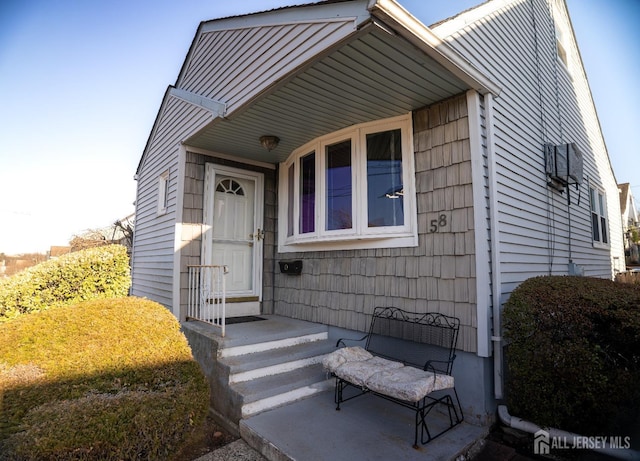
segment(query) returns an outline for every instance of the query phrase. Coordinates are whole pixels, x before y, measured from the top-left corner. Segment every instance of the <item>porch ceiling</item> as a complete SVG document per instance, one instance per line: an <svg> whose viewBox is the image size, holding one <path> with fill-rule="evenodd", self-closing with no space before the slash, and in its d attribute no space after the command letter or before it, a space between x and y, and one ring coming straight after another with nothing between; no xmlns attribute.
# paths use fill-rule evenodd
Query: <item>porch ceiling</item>
<svg viewBox="0 0 640 461"><path fill-rule="evenodd" d="M405 39L380 27L374 23L343 45L286 81L276 83L271 91L260 96L245 108L224 118L217 118L205 128L185 141L187 145L215 152L268 163L277 163L286 159L292 151L316 137L359 123L400 115L466 91L471 87ZM261 135L274 135L280 138L279 146L270 152L262 148L258 140Z"/></svg>

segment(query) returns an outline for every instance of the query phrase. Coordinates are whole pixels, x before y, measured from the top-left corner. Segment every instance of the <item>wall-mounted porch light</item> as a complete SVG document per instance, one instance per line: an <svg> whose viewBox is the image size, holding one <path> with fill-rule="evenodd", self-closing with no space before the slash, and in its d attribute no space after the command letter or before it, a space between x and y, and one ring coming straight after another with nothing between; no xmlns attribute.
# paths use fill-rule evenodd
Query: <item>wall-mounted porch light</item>
<svg viewBox="0 0 640 461"><path fill-rule="evenodd" d="M262 147L266 149L267 151L271 151L277 147L279 142L279 138L275 136L269 135L264 135L259 138L260 143Z"/></svg>

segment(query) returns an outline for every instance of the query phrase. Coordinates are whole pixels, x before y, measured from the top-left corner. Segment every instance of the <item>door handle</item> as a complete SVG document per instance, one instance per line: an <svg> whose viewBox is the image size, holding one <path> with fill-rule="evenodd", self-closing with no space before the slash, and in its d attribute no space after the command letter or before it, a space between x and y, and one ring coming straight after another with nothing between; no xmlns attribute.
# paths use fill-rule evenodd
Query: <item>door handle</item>
<svg viewBox="0 0 640 461"><path fill-rule="evenodd" d="M249 238L251 239L262 240L264 239L264 230L262 229L257 229L256 233L255 234L253 233L249 234Z"/></svg>

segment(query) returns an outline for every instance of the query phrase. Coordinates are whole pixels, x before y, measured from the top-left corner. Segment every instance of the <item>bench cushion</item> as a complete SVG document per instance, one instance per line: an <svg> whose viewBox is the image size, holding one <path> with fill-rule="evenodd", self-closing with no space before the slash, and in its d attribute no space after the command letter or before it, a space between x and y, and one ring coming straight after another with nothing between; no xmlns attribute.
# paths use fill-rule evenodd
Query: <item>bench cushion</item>
<svg viewBox="0 0 640 461"><path fill-rule="evenodd" d="M381 370L371 375L365 380L364 385L369 389L376 392L403 400L413 402L417 402L430 393L435 391L454 387L454 379L452 376L425 371L409 366L405 366L400 368Z"/></svg>
<svg viewBox="0 0 640 461"><path fill-rule="evenodd" d="M430 393L436 391L454 387L454 380L452 376L425 371L411 366L405 366L401 363L375 356L359 346L338 349L324 357L323 362L324 368L339 377L357 386L365 387L376 392L410 402L417 402Z"/></svg>
<svg viewBox="0 0 640 461"><path fill-rule="evenodd" d="M347 362L338 367L333 373L355 385L364 387L369 377L377 373L387 370L392 370L404 367L402 363L393 361L374 356L368 360Z"/></svg>
<svg viewBox="0 0 640 461"><path fill-rule="evenodd" d="M373 355L361 347L356 346L354 347L347 347L339 349L325 356L322 361L324 369L328 370L330 372L335 372L337 368L347 362L362 361L373 358Z"/></svg>

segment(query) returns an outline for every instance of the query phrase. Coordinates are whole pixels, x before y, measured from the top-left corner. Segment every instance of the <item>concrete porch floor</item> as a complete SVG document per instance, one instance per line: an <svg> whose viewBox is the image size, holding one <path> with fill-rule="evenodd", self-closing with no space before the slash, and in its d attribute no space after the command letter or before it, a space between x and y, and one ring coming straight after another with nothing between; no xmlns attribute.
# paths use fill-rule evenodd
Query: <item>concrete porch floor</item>
<svg viewBox="0 0 640 461"><path fill-rule="evenodd" d="M431 442L416 449L412 447L414 435L414 413L408 409L372 395L366 395L344 403L339 411L335 410L334 395L331 389L240 420L238 424L238 430L244 442L220 450L221 459L260 459L259 453L246 454L226 452L238 447L246 449L248 445L271 461L358 460L452 460L467 452L472 445L487 436L488 428L476 426L464 422ZM327 326L273 315L261 315L267 320L228 325L226 337L221 339L211 327L200 323L192 324L188 327L212 338L218 345L218 358L239 353L257 353L270 344L286 347L291 338L315 338L331 344L330 351L334 348L334 342L320 339L326 334ZM439 419L443 420L447 417L435 410L430 416L436 425ZM215 451L201 461L218 459Z"/></svg>
<svg viewBox="0 0 640 461"><path fill-rule="evenodd" d="M372 395L366 395L343 404L340 411L336 411L332 392L325 392L257 415L240 421L240 434L249 445L272 461L296 460L303 461L412 460L449 461L468 451L474 443L484 438L489 429L465 423L461 424L425 445L421 445L418 449L412 448L414 429L414 414L407 409ZM444 415L433 414L436 420Z"/></svg>

